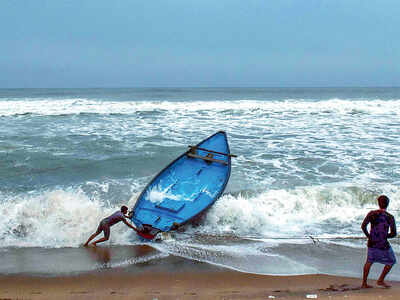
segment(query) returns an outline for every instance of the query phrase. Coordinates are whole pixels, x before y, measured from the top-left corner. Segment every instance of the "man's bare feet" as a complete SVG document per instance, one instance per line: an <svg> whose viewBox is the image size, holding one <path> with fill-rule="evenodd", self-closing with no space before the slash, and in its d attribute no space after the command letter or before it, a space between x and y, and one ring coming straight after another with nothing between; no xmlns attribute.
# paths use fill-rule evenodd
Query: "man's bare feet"
<svg viewBox="0 0 400 300"><path fill-rule="evenodd" d="M387 284L383 281L377 281L377 285L378 285L385 288L390 288L391 286Z"/></svg>
<svg viewBox="0 0 400 300"><path fill-rule="evenodd" d="M363 283L361 286L361 288L373 288L373 286L366 284L368 283Z"/></svg>

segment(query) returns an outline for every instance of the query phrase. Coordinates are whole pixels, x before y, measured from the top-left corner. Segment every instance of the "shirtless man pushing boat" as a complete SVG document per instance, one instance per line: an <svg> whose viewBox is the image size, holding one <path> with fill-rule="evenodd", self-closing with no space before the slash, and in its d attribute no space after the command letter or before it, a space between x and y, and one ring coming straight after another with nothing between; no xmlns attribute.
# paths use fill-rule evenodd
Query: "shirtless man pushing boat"
<svg viewBox="0 0 400 300"><path fill-rule="evenodd" d="M85 247L89 245L89 242L93 239L103 231L104 233L104 237L99 239L91 244L95 247L97 243L100 243L108 240L110 236L110 227L116 224L121 221L123 222L129 227L136 231L138 231L135 227L130 224L124 219L128 218L129 217L125 215L128 211L128 208L126 206L122 206L120 210L105 218L101 221L98 227L96 232L92 234L84 245Z"/></svg>

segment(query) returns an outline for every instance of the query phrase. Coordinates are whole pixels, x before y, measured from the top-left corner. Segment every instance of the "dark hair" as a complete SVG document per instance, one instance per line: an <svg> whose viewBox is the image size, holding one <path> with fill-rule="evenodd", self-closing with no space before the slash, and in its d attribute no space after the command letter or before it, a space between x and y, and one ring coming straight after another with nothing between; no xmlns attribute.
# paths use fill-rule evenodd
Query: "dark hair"
<svg viewBox="0 0 400 300"><path fill-rule="evenodd" d="M128 207L126 206L121 206L121 212L129 210L128 209Z"/></svg>
<svg viewBox="0 0 400 300"><path fill-rule="evenodd" d="M389 198L387 196L383 195L382 195L378 197L377 200L380 208L383 209L387 208L389 204Z"/></svg>

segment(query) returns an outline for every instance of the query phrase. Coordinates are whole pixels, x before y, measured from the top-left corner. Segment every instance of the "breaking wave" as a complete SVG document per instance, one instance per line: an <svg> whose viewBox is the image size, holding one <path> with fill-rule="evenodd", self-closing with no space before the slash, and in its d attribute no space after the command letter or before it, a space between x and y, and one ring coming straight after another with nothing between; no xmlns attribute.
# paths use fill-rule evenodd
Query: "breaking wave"
<svg viewBox="0 0 400 300"><path fill-rule="evenodd" d="M239 100L215 101L211 100L197 101L191 101L189 106L187 102L181 101L100 101L82 98L80 99L45 99L38 99L0 100L0 116L42 115L49 116L61 116L81 114L118 115L126 115L150 112L200 112L209 111L221 113L234 113L249 112L252 114L259 115L263 113L289 113L293 112L310 114L317 113L360 114L381 114L398 115L400 111L400 99L384 100L379 99L369 100L335 99L323 100L318 101L303 99L291 99L271 101L259 100Z"/></svg>
<svg viewBox="0 0 400 300"><path fill-rule="evenodd" d="M360 235L360 224L367 211L377 206L375 202L377 192L350 186L329 186L299 187L292 190L271 190L246 196L242 193L234 194L224 194L207 213L198 227L187 227L187 235L198 233L244 237L249 236L262 238L273 237L297 237L307 235L345 236ZM100 220L117 210L123 203L112 204L102 201L76 188L31 193L21 196L2 195L3 200L0 206L0 211L3 216L0 220L0 239L2 247L79 247L97 227ZM118 224L113 227L110 244L127 245L140 242L135 233L123 224ZM400 190L393 186L386 186L382 191L394 198L400 197ZM133 207L138 194L134 194L128 203L129 207ZM400 207L399 203L393 202L390 207L398 215L396 210Z"/></svg>

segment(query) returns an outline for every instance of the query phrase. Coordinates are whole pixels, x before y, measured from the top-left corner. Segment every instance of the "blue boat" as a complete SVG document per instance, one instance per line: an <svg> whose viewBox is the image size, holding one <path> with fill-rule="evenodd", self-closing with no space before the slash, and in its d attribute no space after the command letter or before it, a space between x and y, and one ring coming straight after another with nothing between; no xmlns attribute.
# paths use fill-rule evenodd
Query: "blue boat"
<svg viewBox="0 0 400 300"><path fill-rule="evenodd" d="M141 193L132 211L131 220L139 229L138 234L147 239L151 240L160 232L166 232L177 229L182 225L189 222L206 210L221 196L229 180L231 169L231 155L225 131L219 131L201 142L195 146L189 146L189 150L173 161L151 180Z"/></svg>

